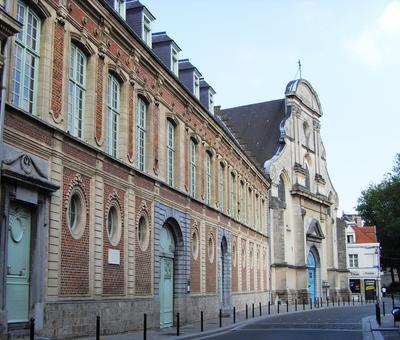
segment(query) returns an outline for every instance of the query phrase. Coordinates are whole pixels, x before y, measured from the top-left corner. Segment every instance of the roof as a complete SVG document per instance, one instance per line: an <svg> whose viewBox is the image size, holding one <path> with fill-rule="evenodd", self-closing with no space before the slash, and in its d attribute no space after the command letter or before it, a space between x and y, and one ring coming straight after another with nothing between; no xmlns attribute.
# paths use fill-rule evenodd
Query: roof
<svg viewBox="0 0 400 340"><path fill-rule="evenodd" d="M362 227L356 226L352 226L352 227L355 232L355 236L356 242L354 243L377 243L376 231L376 227L374 226L368 226Z"/></svg>
<svg viewBox="0 0 400 340"><path fill-rule="evenodd" d="M257 164L262 168L265 161L271 159L277 152L281 143L280 140L280 129L281 123L285 118L285 98L277 100L248 105L225 109L220 111L221 118L229 129L230 129L242 146L244 150L248 152L250 157L254 156Z"/></svg>
<svg viewBox="0 0 400 340"><path fill-rule="evenodd" d="M169 43L174 45L174 48L178 50L179 53L181 50L181 49L172 38L169 37L165 31L162 32L158 32L152 33L152 42L153 44L162 43Z"/></svg>

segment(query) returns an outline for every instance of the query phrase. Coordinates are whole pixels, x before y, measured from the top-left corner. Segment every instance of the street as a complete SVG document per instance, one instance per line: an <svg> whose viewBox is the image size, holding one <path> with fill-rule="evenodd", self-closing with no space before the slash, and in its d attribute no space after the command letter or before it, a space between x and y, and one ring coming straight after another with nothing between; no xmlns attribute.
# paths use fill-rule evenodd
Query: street
<svg viewBox="0 0 400 340"><path fill-rule="evenodd" d="M234 329L226 333L211 338L214 339L245 339L300 340L305 339L344 340L348 339L354 340L363 339L362 332L362 318L374 314L374 305L363 305L365 306L339 308L322 310L316 310L285 315L278 315L240 328Z"/></svg>

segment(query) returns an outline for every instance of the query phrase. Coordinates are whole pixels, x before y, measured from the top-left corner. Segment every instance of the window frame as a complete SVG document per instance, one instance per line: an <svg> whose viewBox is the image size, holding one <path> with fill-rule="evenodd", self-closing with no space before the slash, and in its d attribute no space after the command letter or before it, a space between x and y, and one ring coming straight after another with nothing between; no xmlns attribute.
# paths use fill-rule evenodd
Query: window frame
<svg viewBox="0 0 400 340"><path fill-rule="evenodd" d="M230 200L231 216L234 218L236 218L236 207L237 203L236 186L236 176L233 171L230 174L230 182L231 189L230 196Z"/></svg>
<svg viewBox="0 0 400 340"><path fill-rule="evenodd" d="M166 130L166 177L168 185L172 186L173 188L175 180L174 178L175 172L175 126L171 120L167 119Z"/></svg>
<svg viewBox="0 0 400 340"><path fill-rule="evenodd" d="M83 133L84 121L84 116L86 100L87 58L86 54L75 44L72 41L70 50L71 54L70 55L68 97L68 129L71 135L82 139L84 137ZM82 98L81 109L77 108L77 102L78 98L76 95L78 90L82 92ZM82 74L78 74L79 70L78 63L80 57L83 61L82 66ZM82 83L79 79L80 75L82 79ZM78 120L78 126L76 126L76 120Z"/></svg>
<svg viewBox="0 0 400 340"><path fill-rule="evenodd" d="M219 196L220 210L224 212L225 204L225 166L221 161L219 164Z"/></svg>
<svg viewBox="0 0 400 340"><path fill-rule="evenodd" d="M190 138L189 145L189 176L190 184L189 182L190 190L190 194L192 197L196 197L197 191L197 177L197 146L197 142L192 138Z"/></svg>
<svg viewBox="0 0 400 340"><path fill-rule="evenodd" d="M114 9L125 21L126 17L126 1L124 0L114 0Z"/></svg>
<svg viewBox="0 0 400 340"><path fill-rule="evenodd" d="M121 84L117 78L113 74L109 73L108 75L107 108L107 128L108 132L107 137L107 151L109 155L116 158L118 157L119 141L119 132L121 111Z"/></svg>
<svg viewBox="0 0 400 340"><path fill-rule="evenodd" d="M358 254L349 254L349 267L352 268L358 268L359 263L358 262Z"/></svg>
<svg viewBox="0 0 400 340"><path fill-rule="evenodd" d="M199 99L200 97L200 76L196 73L198 72L193 72L193 93L195 96L195 97Z"/></svg>
<svg viewBox="0 0 400 340"><path fill-rule="evenodd" d="M147 149L146 145L147 139L147 126L148 104L142 97L138 96L137 104L136 119L136 165L139 170L143 172L146 170L146 153Z"/></svg>
<svg viewBox="0 0 400 340"><path fill-rule="evenodd" d="M40 53L41 31L42 20L40 18L30 6L21 1L17 1L17 10L16 19L22 23L23 27L20 32L16 35L12 58L13 60L11 95L11 102L18 107L34 115L37 115L37 104L38 84L40 60ZM29 55L32 58L30 66L34 63L33 70L33 77L31 77L27 87L25 85L28 74L26 68ZM33 20L36 20L36 27L29 26L29 14ZM28 41L29 37L31 40L31 45L35 41L35 47L31 47ZM28 98L25 98L24 94L26 87L28 90ZM31 27L32 33L35 29L35 34L29 35L29 27ZM19 11L22 7L24 13L21 18ZM20 52L20 57L17 56L18 49ZM18 82L17 79L17 73L19 73ZM18 89L16 89L16 84L18 84ZM19 65L19 69L17 69L17 65Z"/></svg>
<svg viewBox="0 0 400 340"><path fill-rule="evenodd" d="M151 20L143 11L143 39L146 44L151 48L152 46L152 35L151 24Z"/></svg>
<svg viewBox="0 0 400 340"><path fill-rule="evenodd" d="M176 49L171 45L171 70L178 78L179 74L179 51Z"/></svg>
<svg viewBox="0 0 400 340"><path fill-rule="evenodd" d="M205 200L206 204L211 205L211 198L212 194L211 183L212 183L211 178L211 170L212 156L209 151L206 151L205 154L206 159L205 164L205 187L206 185L205 192Z"/></svg>

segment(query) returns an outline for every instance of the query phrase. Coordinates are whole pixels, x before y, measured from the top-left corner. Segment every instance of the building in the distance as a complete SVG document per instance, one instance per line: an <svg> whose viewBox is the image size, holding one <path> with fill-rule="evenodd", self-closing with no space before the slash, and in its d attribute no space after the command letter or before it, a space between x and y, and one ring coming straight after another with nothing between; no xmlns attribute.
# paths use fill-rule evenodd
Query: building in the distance
<svg viewBox="0 0 400 340"><path fill-rule="evenodd" d="M381 296L380 254L380 245L377 239L375 226L365 226L363 227L355 225L354 226L351 220L346 229L347 255L347 264L350 271L349 285L352 295L358 299L371 300Z"/></svg>
<svg viewBox="0 0 400 340"><path fill-rule="evenodd" d="M309 82L303 79L288 82L283 99L220 110L219 114L225 123L234 133L247 152L255 158L257 163L264 168L264 172L271 180L269 215L270 229L271 292L274 299L310 299L344 296L348 296L348 272L344 266L339 264L338 256L339 252L338 245L344 247L344 243L338 243L338 233L336 221L338 201L338 196L330 179L327 166L327 157L320 133L320 119L323 113L317 93Z"/></svg>

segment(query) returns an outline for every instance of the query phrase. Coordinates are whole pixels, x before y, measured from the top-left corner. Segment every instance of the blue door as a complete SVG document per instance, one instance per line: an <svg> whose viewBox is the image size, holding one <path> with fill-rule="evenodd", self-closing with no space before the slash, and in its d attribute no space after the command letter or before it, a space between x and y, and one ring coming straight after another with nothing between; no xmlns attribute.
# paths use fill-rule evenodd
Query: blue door
<svg viewBox="0 0 400 340"><path fill-rule="evenodd" d="M173 284L174 260L175 242L172 233L168 227L164 226L161 230L160 239L160 281L159 285L160 307L160 328L171 327L173 324Z"/></svg>
<svg viewBox="0 0 400 340"><path fill-rule="evenodd" d="M310 250L308 257L308 282L309 282L308 286L310 294L310 297L314 303L315 300L316 294L316 274L315 276L316 270L316 263L315 258L312 252Z"/></svg>
<svg viewBox="0 0 400 340"><path fill-rule="evenodd" d="M30 278L30 245L31 223L31 214L29 209L21 205L10 204L7 250L7 266L6 289L6 306L8 314L8 322L13 323L24 322L28 321L29 298Z"/></svg>

